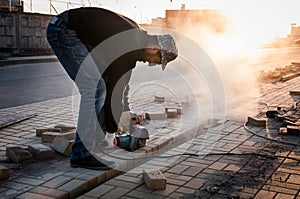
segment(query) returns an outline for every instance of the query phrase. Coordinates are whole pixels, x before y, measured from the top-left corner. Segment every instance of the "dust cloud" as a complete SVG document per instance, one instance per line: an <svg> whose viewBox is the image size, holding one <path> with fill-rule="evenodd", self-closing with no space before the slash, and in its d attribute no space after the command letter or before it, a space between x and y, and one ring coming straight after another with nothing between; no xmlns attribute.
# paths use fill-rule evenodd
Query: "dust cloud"
<svg viewBox="0 0 300 199"><path fill-rule="evenodd" d="M257 78L258 73L250 66L251 54L255 48L255 41L251 41L251 39L246 37L247 34L243 34L243 30L239 30L232 22L230 18L220 11L212 10L203 10L188 16L178 16L173 19L172 28L188 37L197 43L200 47L204 49L215 65L223 81L226 95L226 118L240 118L255 114L257 113L256 108L260 93ZM189 49L190 53L194 51L194 49ZM190 70L187 67L186 70Z"/></svg>

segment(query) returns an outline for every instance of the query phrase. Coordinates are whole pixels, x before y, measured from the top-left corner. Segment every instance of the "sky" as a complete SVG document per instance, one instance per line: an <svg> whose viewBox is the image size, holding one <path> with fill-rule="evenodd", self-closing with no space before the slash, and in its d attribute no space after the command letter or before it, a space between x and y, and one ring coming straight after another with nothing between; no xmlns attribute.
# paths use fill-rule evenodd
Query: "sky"
<svg viewBox="0 0 300 199"><path fill-rule="evenodd" d="M234 25L240 29L248 29L248 27L252 27L251 33L256 34L263 39L266 37L274 37L278 36L283 37L287 35L290 31L290 23L296 23L300 26L300 14L299 10L300 0L146 0L66 0L53 0L52 4L59 13L67 9L78 7L83 3L87 6L91 5L106 8L115 11L131 18L140 23L150 23L152 18L163 17L166 9L180 9L182 4L186 4L186 9L219 9L224 11ZM43 13L50 13L50 4L50 0L24 0L25 6L25 11L29 11ZM51 13L55 14L54 10L51 8Z"/></svg>

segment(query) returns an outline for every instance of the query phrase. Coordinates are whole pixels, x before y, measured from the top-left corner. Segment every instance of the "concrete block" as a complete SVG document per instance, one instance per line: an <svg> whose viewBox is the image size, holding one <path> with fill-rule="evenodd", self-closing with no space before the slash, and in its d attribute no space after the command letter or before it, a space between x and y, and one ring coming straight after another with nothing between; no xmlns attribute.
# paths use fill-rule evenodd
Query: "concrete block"
<svg viewBox="0 0 300 199"><path fill-rule="evenodd" d="M0 182L1 180L5 180L9 179L9 169L7 167L0 165Z"/></svg>
<svg viewBox="0 0 300 199"><path fill-rule="evenodd" d="M299 127L297 126L287 125L287 134L290 135L298 135L300 131L299 132Z"/></svg>
<svg viewBox="0 0 300 199"><path fill-rule="evenodd" d="M42 144L33 144L28 146L28 151L32 154L34 158L41 159L48 159L53 158L55 154L53 150L49 147Z"/></svg>
<svg viewBox="0 0 300 199"><path fill-rule="evenodd" d="M248 116L247 123L247 124L251 124L255 126L265 127L266 125L266 119L262 119Z"/></svg>
<svg viewBox="0 0 300 199"><path fill-rule="evenodd" d="M300 90L290 90L289 93L291 95L298 95L296 96L300 95Z"/></svg>
<svg viewBox="0 0 300 199"><path fill-rule="evenodd" d="M169 109L176 109L177 113L178 114L182 114L183 112L183 111L182 107L165 107L165 112L167 113Z"/></svg>
<svg viewBox="0 0 300 199"><path fill-rule="evenodd" d="M69 124L64 123L60 123L58 124L57 124L53 127L55 128L59 128L63 131L67 131L76 129L76 126Z"/></svg>
<svg viewBox="0 0 300 199"><path fill-rule="evenodd" d="M74 140L68 140L61 137L55 137L55 138L52 143L51 146L52 149L62 154L67 157L70 156L70 155L72 151L72 146L74 142Z"/></svg>
<svg viewBox="0 0 300 199"><path fill-rule="evenodd" d="M17 163L19 163L25 160L31 159L32 157L32 155L26 150L20 147L7 147L6 150L6 156L13 161Z"/></svg>
<svg viewBox="0 0 300 199"><path fill-rule="evenodd" d="M39 128L41 129L36 129L36 135L37 137L41 137L42 134L46 132L61 132L62 131L61 128Z"/></svg>
<svg viewBox="0 0 300 199"><path fill-rule="evenodd" d="M41 135L41 141L44 142L51 142L56 138L54 137L59 137L64 138L70 140L74 140L75 138L75 132L60 133L58 132L46 132Z"/></svg>
<svg viewBox="0 0 300 199"><path fill-rule="evenodd" d="M166 113L168 118L176 118L177 116L177 110L175 109L167 109L167 112Z"/></svg>
<svg viewBox="0 0 300 199"><path fill-rule="evenodd" d="M165 102L165 97L155 96L155 102Z"/></svg>
<svg viewBox="0 0 300 199"><path fill-rule="evenodd" d="M145 169L143 172L143 180L148 188L148 189L153 190L159 190L166 189L166 179L165 177L160 170L156 171L147 172Z"/></svg>
<svg viewBox="0 0 300 199"><path fill-rule="evenodd" d="M153 120L162 120L167 118L167 117L166 113L146 113L146 119Z"/></svg>

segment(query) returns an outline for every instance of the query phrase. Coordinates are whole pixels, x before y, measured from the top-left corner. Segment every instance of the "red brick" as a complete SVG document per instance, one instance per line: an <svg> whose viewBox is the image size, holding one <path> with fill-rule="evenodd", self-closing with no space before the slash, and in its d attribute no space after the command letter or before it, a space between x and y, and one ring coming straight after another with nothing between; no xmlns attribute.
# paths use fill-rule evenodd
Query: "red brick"
<svg viewBox="0 0 300 199"><path fill-rule="evenodd" d="M43 128L39 129L36 129L36 135L37 137L41 137L42 134L46 132L61 132L61 129L59 128Z"/></svg>

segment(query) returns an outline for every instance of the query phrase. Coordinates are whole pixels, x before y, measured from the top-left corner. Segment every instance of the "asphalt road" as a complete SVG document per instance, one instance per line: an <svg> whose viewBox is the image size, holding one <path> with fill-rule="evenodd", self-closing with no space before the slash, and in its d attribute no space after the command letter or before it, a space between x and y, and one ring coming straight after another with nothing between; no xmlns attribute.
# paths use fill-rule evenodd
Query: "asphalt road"
<svg viewBox="0 0 300 199"><path fill-rule="evenodd" d="M49 100L72 95L73 91L74 85L72 81L67 75L61 66L58 62L53 62L49 63L29 64L18 65L12 66L0 67L0 109L22 105L37 102Z"/></svg>
<svg viewBox="0 0 300 199"><path fill-rule="evenodd" d="M10 66L0 67L0 109L17 106L64 97L78 94L77 88L62 67L59 62L52 62L50 63L24 64ZM132 78L134 82L141 82L168 77L169 78L177 74L171 71L162 73L161 67L153 67L151 68L142 63L138 63L136 68L133 73Z"/></svg>

